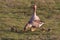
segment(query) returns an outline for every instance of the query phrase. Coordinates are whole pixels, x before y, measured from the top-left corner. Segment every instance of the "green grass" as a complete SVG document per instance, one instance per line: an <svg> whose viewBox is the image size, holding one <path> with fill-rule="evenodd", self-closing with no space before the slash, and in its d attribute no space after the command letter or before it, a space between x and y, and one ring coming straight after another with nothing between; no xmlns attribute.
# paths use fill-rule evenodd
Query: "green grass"
<svg viewBox="0 0 60 40"><path fill-rule="evenodd" d="M34 32L29 31L25 32L22 31L25 25L28 21L30 18L32 14L32 6L31 8L32 4L33 6L34 0L14 0L16 1L12 0L7 1L9 0L5 1L7 0L0 0L0 40L60 40L60 0L55 0L55 4L51 2L51 3L50 5L48 1L50 0L45 0L48 2L44 3L41 1L37 0L36 5L38 6L37 10L37 14L40 18L41 20L45 22L45 24L41 27L46 29L51 28L52 31L51 32L45 31L46 32L42 31L40 30L42 29L39 29ZM14 32L10 31L10 29L13 25L14 26L18 29L19 32Z"/></svg>

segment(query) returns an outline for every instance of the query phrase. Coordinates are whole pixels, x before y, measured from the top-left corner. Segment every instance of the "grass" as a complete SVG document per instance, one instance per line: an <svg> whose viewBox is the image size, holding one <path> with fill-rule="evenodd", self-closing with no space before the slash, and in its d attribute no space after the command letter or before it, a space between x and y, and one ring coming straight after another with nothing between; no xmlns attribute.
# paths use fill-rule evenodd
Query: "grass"
<svg viewBox="0 0 60 40"><path fill-rule="evenodd" d="M0 0L0 40L60 40L60 8L59 10L60 5L58 4L60 4L60 0L56 1L58 0L55 0L55 5L54 3L52 4L48 4L49 2L48 1L50 0L46 0L44 4L42 0L41 1L39 0L36 2L37 7L38 6L37 10L37 14L40 18L41 20L45 22L45 24L41 27L46 29L51 28L52 31L51 32L45 31L47 30L43 31L40 29L39 29L34 32L29 31L25 32L22 31L25 25L28 21L30 18L32 14L32 9L31 5L33 5L34 1L35 0L8 0L10 1L6 0L8 1L4 0ZM10 29L13 25L14 26L18 29L19 32L14 32L10 31ZM52 2L51 1L51 3L52 3Z"/></svg>

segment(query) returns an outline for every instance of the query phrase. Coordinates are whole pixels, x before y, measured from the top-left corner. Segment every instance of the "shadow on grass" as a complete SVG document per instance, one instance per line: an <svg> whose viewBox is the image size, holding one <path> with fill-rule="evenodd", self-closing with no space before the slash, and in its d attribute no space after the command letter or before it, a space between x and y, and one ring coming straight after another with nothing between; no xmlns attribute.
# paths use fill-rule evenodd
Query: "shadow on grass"
<svg viewBox="0 0 60 40"><path fill-rule="evenodd" d="M21 30L20 31L19 33L21 34L30 35L39 35L40 33L40 31L33 31L35 32L29 31L25 31L25 32Z"/></svg>
<svg viewBox="0 0 60 40"><path fill-rule="evenodd" d="M18 39L10 38L2 37L1 40L29 40L24 38L22 39L23 38Z"/></svg>
<svg viewBox="0 0 60 40"><path fill-rule="evenodd" d="M15 33L27 35L39 35L40 33L40 31L33 31L35 32L27 31L21 31L23 30L16 31L4 30L0 30L0 32L12 33Z"/></svg>
<svg viewBox="0 0 60 40"><path fill-rule="evenodd" d="M17 39L9 38L1 38L1 40L15 40Z"/></svg>

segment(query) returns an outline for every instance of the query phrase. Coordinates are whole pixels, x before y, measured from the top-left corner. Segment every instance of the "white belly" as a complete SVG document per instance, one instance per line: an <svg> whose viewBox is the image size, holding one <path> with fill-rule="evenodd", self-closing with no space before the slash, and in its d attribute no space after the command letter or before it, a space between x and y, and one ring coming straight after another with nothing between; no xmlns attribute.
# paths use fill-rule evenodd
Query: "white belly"
<svg viewBox="0 0 60 40"><path fill-rule="evenodd" d="M34 16L34 20L39 20L41 19L37 16Z"/></svg>

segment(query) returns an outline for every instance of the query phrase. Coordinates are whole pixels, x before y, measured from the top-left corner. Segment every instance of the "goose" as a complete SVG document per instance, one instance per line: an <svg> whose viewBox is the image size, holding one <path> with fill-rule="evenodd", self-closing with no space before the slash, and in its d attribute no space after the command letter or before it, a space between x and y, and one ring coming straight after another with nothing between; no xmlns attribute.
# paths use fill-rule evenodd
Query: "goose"
<svg viewBox="0 0 60 40"><path fill-rule="evenodd" d="M35 31L37 27L38 28L39 26L39 28L45 23L41 22L40 18L36 15L36 11L37 7L34 3L33 8L33 13L30 19L26 25L25 24L24 31L28 31L26 30L30 28L32 30L30 31Z"/></svg>

